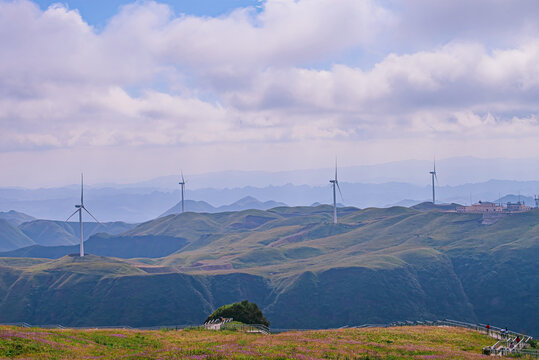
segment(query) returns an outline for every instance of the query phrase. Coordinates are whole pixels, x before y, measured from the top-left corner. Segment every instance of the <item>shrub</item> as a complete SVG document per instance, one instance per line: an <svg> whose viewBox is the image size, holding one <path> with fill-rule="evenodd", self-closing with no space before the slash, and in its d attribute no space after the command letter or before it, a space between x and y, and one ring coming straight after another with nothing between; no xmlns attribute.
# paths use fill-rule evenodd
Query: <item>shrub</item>
<svg viewBox="0 0 539 360"><path fill-rule="evenodd" d="M244 301L237 303L221 306L210 315L208 317L205 321L208 321L221 318L231 318L235 321L241 322L245 324L262 324L268 326L270 325L269 321L265 318L262 312L257 305L258 304L247 302L249 301L245 300Z"/></svg>

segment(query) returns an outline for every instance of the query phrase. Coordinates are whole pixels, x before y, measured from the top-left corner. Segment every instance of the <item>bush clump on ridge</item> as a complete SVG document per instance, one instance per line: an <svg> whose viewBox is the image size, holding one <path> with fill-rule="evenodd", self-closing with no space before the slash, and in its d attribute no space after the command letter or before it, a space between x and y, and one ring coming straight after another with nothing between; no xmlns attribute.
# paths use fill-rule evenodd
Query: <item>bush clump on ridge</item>
<svg viewBox="0 0 539 360"><path fill-rule="evenodd" d="M245 324L261 324L269 327L270 323L264 316L262 312L257 305L258 304L247 302L249 301L245 300L244 301L226 305L221 306L210 315L208 317L205 322L216 319L223 318L231 318L235 321L241 322Z"/></svg>

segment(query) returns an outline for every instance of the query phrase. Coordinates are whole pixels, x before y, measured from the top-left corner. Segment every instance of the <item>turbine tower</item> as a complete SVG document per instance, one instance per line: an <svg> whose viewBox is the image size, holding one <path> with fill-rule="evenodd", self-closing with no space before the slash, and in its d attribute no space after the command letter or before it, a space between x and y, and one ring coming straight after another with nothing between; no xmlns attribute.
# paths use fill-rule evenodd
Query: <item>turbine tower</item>
<svg viewBox="0 0 539 360"><path fill-rule="evenodd" d="M535 207L538 208L539 208L539 196L537 195L534 196L535 203Z"/></svg>
<svg viewBox="0 0 539 360"><path fill-rule="evenodd" d="M432 200L433 206L435 203L435 178L437 183L438 182L437 178L437 174L435 166L435 161L434 159L434 164L433 171L428 172L431 174L432 178Z"/></svg>
<svg viewBox="0 0 539 360"><path fill-rule="evenodd" d="M337 213L336 192L336 188L338 189L342 200L342 193L338 182L337 175L337 162L335 162L335 175L334 179L328 181L332 184L333 196L333 208L334 212L333 217L333 223L337 225Z"/></svg>
<svg viewBox="0 0 539 360"><path fill-rule="evenodd" d="M80 257L84 257L84 244L83 229L82 214L82 210L86 211L97 223L101 225L101 224L85 207L83 201L83 175L81 172L81 198L80 205L75 205L76 211L67 218L65 222L66 222L78 212L79 213L80 235Z"/></svg>
<svg viewBox="0 0 539 360"><path fill-rule="evenodd" d="M183 174L183 172L181 172L181 182L179 182L179 185L181 185L181 213L185 212L184 211L184 194L185 182Z"/></svg>

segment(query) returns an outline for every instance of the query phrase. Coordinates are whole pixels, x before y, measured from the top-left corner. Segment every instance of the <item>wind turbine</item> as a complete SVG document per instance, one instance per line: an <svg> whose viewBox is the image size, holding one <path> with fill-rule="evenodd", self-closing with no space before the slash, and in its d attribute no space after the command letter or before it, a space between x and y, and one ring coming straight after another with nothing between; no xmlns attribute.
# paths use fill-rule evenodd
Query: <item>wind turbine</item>
<svg viewBox="0 0 539 360"><path fill-rule="evenodd" d="M332 184L333 196L333 208L334 212L333 217L333 223L337 225L337 213L336 192L336 188L338 189L342 200L342 193L338 182L337 175L337 162L335 162L335 175L334 179L328 181Z"/></svg>
<svg viewBox="0 0 539 360"><path fill-rule="evenodd" d="M81 200L80 205L75 205L76 211L67 218L65 222L66 222L78 212L79 213L80 235L80 257L84 257L84 245L83 240L84 242L83 232L82 211L83 210L87 212L97 223L101 225L101 224L85 207L83 201L83 175L81 172Z"/></svg>
<svg viewBox="0 0 539 360"><path fill-rule="evenodd" d="M428 172L431 174L432 178L432 200L433 206L435 203L435 177L436 179L436 183L438 182L437 178L437 174L435 166L435 161L434 159L434 164L433 171Z"/></svg>
<svg viewBox="0 0 539 360"><path fill-rule="evenodd" d="M179 182L179 185L181 185L181 213L185 212L184 211L184 194L185 182L183 174L183 172L181 172L181 182Z"/></svg>

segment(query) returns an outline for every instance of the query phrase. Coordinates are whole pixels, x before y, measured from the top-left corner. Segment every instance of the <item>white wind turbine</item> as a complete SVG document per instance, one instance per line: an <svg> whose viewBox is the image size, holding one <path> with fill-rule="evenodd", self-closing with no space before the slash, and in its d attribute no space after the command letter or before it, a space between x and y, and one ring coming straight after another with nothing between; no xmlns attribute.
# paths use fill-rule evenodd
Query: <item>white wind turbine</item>
<svg viewBox="0 0 539 360"><path fill-rule="evenodd" d="M85 207L83 201L83 175L81 172L81 200L80 205L74 205L77 209L74 213L69 216L65 222L66 222L78 212L79 213L80 235L80 257L84 257L84 244L83 229L82 214L82 210L86 211L97 223L101 225L101 224Z"/></svg>
<svg viewBox="0 0 539 360"><path fill-rule="evenodd" d="M332 184L333 196L333 208L334 212L333 217L333 223L337 225L337 213L336 192L336 188L338 189L342 200L342 193L338 182L337 173L337 162L335 162L335 175L334 179L328 181Z"/></svg>
<svg viewBox="0 0 539 360"><path fill-rule="evenodd" d="M438 183L437 174L435 164L435 159L434 162L433 171L428 172L431 174L432 178L432 200L433 206L435 203L435 180L436 178L436 183Z"/></svg>
<svg viewBox="0 0 539 360"><path fill-rule="evenodd" d="M181 185L181 213L185 212L184 211L184 196L185 182L183 174L183 172L181 172L181 182L179 182L179 185Z"/></svg>

